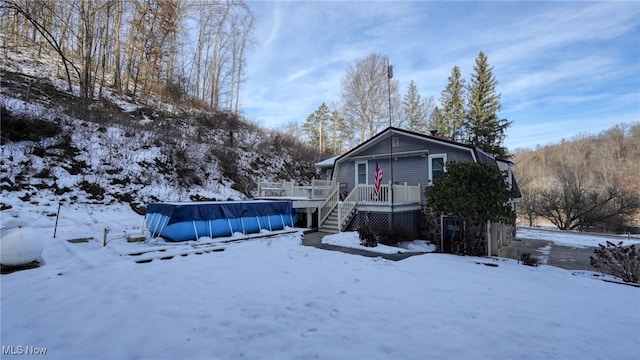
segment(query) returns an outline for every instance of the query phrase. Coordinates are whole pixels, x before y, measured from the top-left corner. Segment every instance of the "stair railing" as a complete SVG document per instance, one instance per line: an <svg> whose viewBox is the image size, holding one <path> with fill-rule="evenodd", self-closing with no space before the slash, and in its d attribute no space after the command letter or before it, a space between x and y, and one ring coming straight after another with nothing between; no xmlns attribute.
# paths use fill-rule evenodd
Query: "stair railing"
<svg viewBox="0 0 640 360"><path fill-rule="evenodd" d="M339 189L340 187L338 182L335 187L324 202L319 206L318 211L318 224L319 228L325 221L329 216L333 210L338 204L339 200Z"/></svg>
<svg viewBox="0 0 640 360"><path fill-rule="evenodd" d="M338 206L338 230L342 232L343 228L344 222L348 221L355 209L359 201L361 201L362 193L363 189L369 186L369 185L358 184L349 194Z"/></svg>

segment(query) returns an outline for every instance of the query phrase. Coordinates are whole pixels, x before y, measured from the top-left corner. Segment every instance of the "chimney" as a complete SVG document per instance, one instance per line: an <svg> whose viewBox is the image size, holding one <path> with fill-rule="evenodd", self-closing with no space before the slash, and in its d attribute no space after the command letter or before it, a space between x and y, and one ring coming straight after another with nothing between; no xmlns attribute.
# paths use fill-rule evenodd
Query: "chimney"
<svg viewBox="0 0 640 360"><path fill-rule="evenodd" d="M441 136L438 134L438 130L436 129L434 130L430 130L431 136Z"/></svg>

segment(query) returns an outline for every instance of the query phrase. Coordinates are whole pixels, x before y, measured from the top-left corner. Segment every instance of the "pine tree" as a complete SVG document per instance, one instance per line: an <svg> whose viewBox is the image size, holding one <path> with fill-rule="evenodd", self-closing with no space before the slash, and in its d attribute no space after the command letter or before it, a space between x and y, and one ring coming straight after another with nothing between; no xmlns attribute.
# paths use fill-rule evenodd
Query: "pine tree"
<svg viewBox="0 0 640 360"><path fill-rule="evenodd" d="M408 130L423 133L427 131L427 119L428 115L425 107L425 103L423 102L416 86L415 82L411 79L407 92L404 96L402 101L403 111Z"/></svg>
<svg viewBox="0 0 640 360"><path fill-rule="evenodd" d="M471 81L468 87L468 108L465 121L465 126L467 134L467 141L483 150L500 158L509 158L508 150L503 145L506 129L512 124L506 119L502 119L498 118L497 113L501 108L500 98L501 94L496 92L497 81L493 73L493 68L488 63L486 55L481 51L475 61L474 72L471 77Z"/></svg>
<svg viewBox="0 0 640 360"><path fill-rule="evenodd" d="M343 118L338 110L332 110L329 120L329 142L328 144L330 147L329 151L334 155L341 154L347 137L347 125L345 119Z"/></svg>
<svg viewBox="0 0 640 360"><path fill-rule="evenodd" d="M309 143L313 146L321 153L323 153L327 147L327 133L330 116L330 111L328 106L324 103L322 103L317 110L308 116L302 127L304 132L306 135Z"/></svg>
<svg viewBox="0 0 640 360"><path fill-rule="evenodd" d="M454 140L459 141L463 139L463 127L465 116L465 105L466 93L465 82L461 75L458 65L453 67L451 76L448 79L448 83L445 89L441 92L440 101L440 107L435 109L433 115L434 120L437 130L444 135Z"/></svg>

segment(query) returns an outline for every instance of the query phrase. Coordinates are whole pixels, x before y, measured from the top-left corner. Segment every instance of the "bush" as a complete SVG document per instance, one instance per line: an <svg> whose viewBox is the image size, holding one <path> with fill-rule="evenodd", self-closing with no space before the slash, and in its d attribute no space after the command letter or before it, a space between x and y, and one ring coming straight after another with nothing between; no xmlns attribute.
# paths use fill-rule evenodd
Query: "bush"
<svg viewBox="0 0 640 360"><path fill-rule="evenodd" d="M533 256L529 253L522 253L520 257L520 260L524 265L537 267L540 263L540 259L537 257Z"/></svg>
<svg viewBox="0 0 640 360"><path fill-rule="evenodd" d="M101 201L104 200L104 195L105 197L106 190L96 183L91 183L85 180L84 180L79 184L79 188L83 190L88 194L91 195L87 198Z"/></svg>
<svg viewBox="0 0 640 360"><path fill-rule="evenodd" d="M366 247L376 247L378 243L376 234L374 233L368 225L364 226L361 226L358 230L360 240L361 240L360 244Z"/></svg>
<svg viewBox="0 0 640 360"><path fill-rule="evenodd" d="M640 249L636 249L635 244L628 247L622 246L623 242L621 241L616 244L607 240L606 245L599 244L599 248L594 250L595 257L591 255L590 260L591 266L601 271L602 273L612 275L621 278L624 282L640 283Z"/></svg>

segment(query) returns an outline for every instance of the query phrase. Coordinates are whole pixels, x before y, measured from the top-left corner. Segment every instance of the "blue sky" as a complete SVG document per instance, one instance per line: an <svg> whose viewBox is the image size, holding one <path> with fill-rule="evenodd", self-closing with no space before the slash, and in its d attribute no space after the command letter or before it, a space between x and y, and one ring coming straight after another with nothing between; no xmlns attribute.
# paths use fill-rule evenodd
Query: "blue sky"
<svg viewBox="0 0 640 360"><path fill-rule="evenodd" d="M255 45L247 54L247 78L241 97L241 104L246 117L267 128L280 128L293 121L301 123L323 102L330 104L340 102L341 80L348 66L374 52L386 54L394 68L394 79L399 81L401 93L405 93L410 80L414 80L422 97L433 96L437 101L454 66L459 66L465 79L469 79L478 53L485 52L499 83L497 89L502 95L502 109L498 115L514 122L507 132L505 144L509 149L532 148L585 134L596 134L617 124L640 121L640 2L534 2L332 1L247 1L256 16Z"/></svg>

